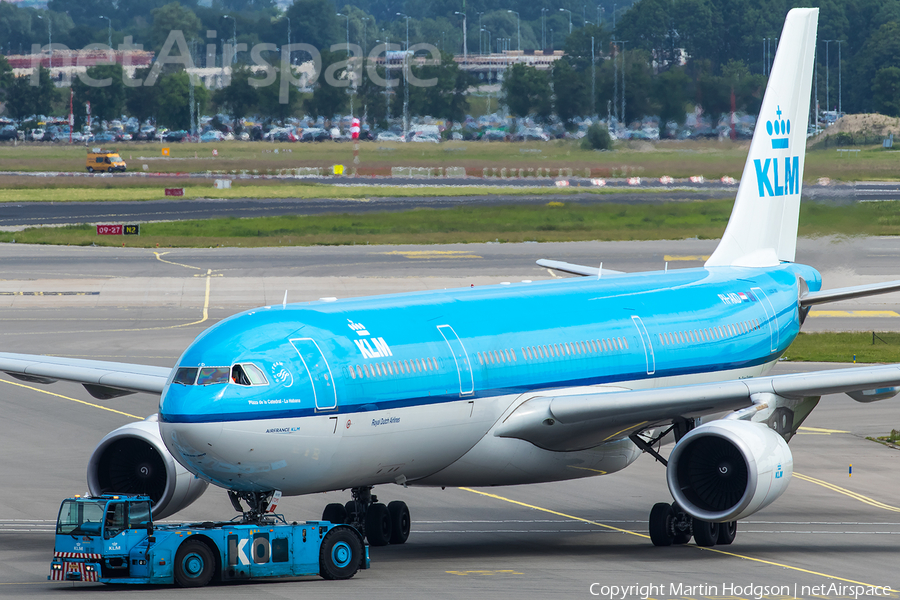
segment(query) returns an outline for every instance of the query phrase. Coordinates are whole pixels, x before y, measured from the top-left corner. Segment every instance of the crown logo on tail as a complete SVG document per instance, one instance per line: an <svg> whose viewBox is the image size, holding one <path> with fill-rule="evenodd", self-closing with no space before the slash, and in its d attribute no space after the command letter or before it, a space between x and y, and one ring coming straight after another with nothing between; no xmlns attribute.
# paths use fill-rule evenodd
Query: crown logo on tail
<svg viewBox="0 0 900 600"><path fill-rule="evenodd" d="M787 137L790 132L790 120L785 120L781 118L782 112L779 105L776 112L778 118L773 121L766 121L766 127L767 133L771 136L784 136L782 137L772 137L771 142L773 149L785 149L789 147L789 138Z"/></svg>

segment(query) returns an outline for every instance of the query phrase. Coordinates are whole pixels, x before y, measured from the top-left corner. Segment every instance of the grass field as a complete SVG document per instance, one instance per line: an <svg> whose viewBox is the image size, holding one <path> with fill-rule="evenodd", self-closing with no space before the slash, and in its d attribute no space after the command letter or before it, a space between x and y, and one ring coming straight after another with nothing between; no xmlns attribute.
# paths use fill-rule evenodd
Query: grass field
<svg viewBox="0 0 900 600"><path fill-rule="evenodd" d="M358 173L362 175L388 175L392 166L466 167L470 175L480 175L483 169L571 168L579 175L589 174L594 177L659 176L667 175L678 178L700 175L713 179L725 176L740 178L749 146L748 142L706 141L620 142L612 152L599 152L580 149L579 141L511 143L495 142L449 142L438 144L360 142ZM348 143L274 143L233 141L207 144L130 142L114 144L132 171L142 171L145 164L149 172L190 173L213 171L227 173L271 173L299 167L330 167L336 164L353 166L353 145ZM842 181L867 180L895 180L900 178L900 154L877 147L865 147L849 156L833 148L807 152L805 179L812 182L823 176ZM4 142L0 147L0 171L85 171L85 147L39 143L12 145ZM162 147L170 148L170 158L162 157Z"/></svg>
<svg viewBox="0 0 900 600"><path fill-rule="evenodd" d="M877 333L874 345L872 332L845 332L843 333L801 333L785 354L785 359L791 361L824 362L853 362L864 363L900 363L900 333Z"/></svg>
<svg viewBox="0 0 900 600"><path fill-rule="evenodd" d="M416 209L412 211L272 217L249 219L232 218L143 224L140 236L98 236L92 225L37 228L0 233L0 242L83 245L127 245L141 247L259 246L442 243L603 240L712 239L720 237L730 216L732 200L718 200L653 204L568 204L555 199L543 205L509 205L489 207L460 207L449 209ZM800 234L807 236L830 235L900 235L900 202L883 202L840 206L808 204L801 207Z"/></svg>

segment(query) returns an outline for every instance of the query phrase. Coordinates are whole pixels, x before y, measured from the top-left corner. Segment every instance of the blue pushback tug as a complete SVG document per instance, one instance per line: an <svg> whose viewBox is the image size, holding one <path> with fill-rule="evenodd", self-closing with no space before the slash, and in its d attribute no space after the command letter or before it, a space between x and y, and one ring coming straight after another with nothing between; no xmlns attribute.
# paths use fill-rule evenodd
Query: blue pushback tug
<svg viewBox="0 0 900 600"><path fill-rule="evenodd" d="M148 496L105 495L97 497L73 497L62 502L57 523L54 557L49 580L97 582L112 584L176 584L183 587L201 587L212 581L241 581L250 579L318 575L326 579L347 579L369 566L368 548L357 530L348 525L317 521L287 523L283 518L273 515L260 516L252 522L213 522L153 525Z"/></svg>

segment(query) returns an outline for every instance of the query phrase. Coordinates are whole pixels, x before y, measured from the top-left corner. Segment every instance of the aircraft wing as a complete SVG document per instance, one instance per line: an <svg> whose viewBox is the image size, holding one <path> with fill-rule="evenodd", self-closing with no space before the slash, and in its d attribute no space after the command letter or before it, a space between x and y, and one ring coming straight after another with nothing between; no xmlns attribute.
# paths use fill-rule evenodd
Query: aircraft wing
<svg viewBox="0 0 900 600"><path fill-rule="evenodd" d="M597 276L601 270L597 267L583 266L565 262L546 259L540 259L536 261L539 266L571 274L583 276ZM602 269L602 275L613 275L622 274L625 272L607 269Z"/></svg>
<svg viewBox="0 0 900 600"><path fill-rule="evenodd" d="M668 424L679 418L689 418L752 407L762 410L767 400L775 400L769 403L799 401L835 393L848 393L859 401L877 400L895 395L900 384L900 364L884 365L762 377L692 385L650 389L603 391L585 394L546 396L537 395L523 403L495 428L495 435L526 440L542 448L555 451L569 451L590 448L606 442L625 438L639 431Z"/></svg>
<svg viewBox="0 0 900 600"><path fill-rule="evenodd" d="M842 288L807 293L800 298L800 306L805 307L823 303L833 302L886 293L900 290L900 281L896 281L885 282Z"/></svg>
<svg viewBox="0 0 900 600"><path fill-rule="evenodd" d="M171 368L113 362L0 352L0 371L5 372L15 378L33 383L49 384L61 380L81 383L93 397L100 399L107 399L137 392L161 394L171 372Z"/></svg>

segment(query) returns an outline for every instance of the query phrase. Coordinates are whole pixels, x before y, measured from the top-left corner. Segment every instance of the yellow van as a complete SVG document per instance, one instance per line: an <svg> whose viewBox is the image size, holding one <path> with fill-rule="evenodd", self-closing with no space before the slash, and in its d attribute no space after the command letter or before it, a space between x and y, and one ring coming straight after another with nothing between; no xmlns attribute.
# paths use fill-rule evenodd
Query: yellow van
<svg viewBox="0 0 900 600"><path fill-rule="evenodd" d="M109 151L96 148L87 153L86 168L88 172L126 172L126 164L116 151Z"/></svg>

